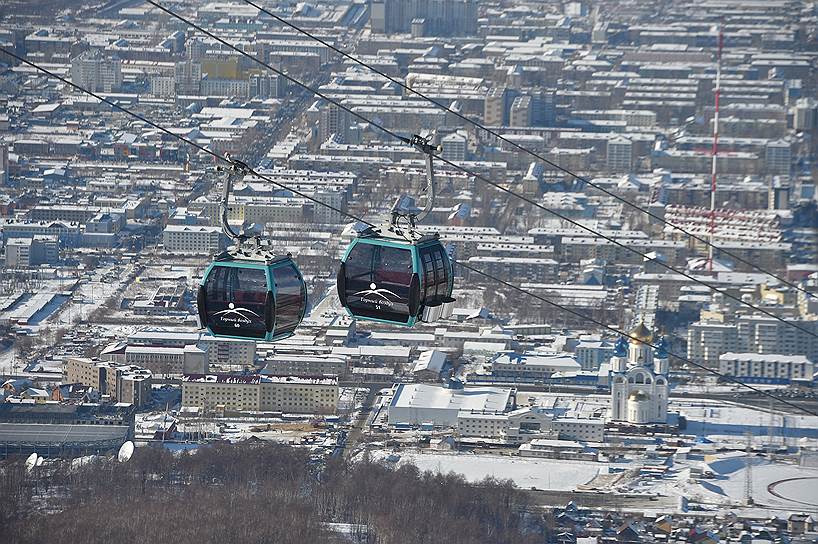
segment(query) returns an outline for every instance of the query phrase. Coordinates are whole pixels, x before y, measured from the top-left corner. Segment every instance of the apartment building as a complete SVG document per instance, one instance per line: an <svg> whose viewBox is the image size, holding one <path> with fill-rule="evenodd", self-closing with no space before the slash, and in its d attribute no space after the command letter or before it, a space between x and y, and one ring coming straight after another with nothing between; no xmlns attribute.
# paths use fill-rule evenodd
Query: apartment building
<svg viewBox="0 0 818 544"><path fill-rule="evenodd" d="M76 205L39 205L32 208L28 213L27 218L31 221L66 221L76 223L84 223L92 219L102 211L102 208L98 206Z"/></svg>
<svg viewBox="0 0 818 544"><path fill-rule="evenodd" d="M812 319L797 319L789 318L783 322L768 316L758 315L740 316L736 323L740 349L726 351L738 351L753 352L761 354L803 355L811 361L818 361L818 320Z"/></svg>
<svg viewBox="0 0 818 544"><path fill-rule="evenodd" d="M163 242L166 252L194 254L214 254L226 249L226 239L220 227L212 226L167 225L163 233Z"/></svg>
<svg viewBox="0 0 818 544"><path fill-rule="evenodd" d="M617 137L609 140L607 147L607 167L609 171L617 173L628 173L632 171L633 161L633 144L628 138L622 137Z"/></svg>
<svg viewBox="0 0 818 544"><path fill-rule="evenodd" d="M224 408L228 410L243 411L274 411L309 414L332 414L337 410L338 392L338 383L336 378L315 378L287 376L278 377L257 375L206 374L191 374L183 376L182 391L182 406L199 408L208 411Z"/></svg>
<svg viewBox="0 0 818 544"><path fill-rule="evenodd" d="M738 346L738 328L734 325L717 322L700 321L689 326L687 337L687 357L696 363L715 367L719 362L719 358L722 354L736 350Z"/></svg>
<svg viewBox="0 0 818 544"><path fill-rule="evenodd" d="M155 328L146 328L130 335L127 339L128 346L136 346L149 347L153 346L182 348L188 345L198 345L203 348L206 346L207 359L208 365L223 364L228 364L244 366L251 366L255 360L257 344L253 341L228 338L217 338L207 333L193 331L185 332Z"/></svg>
<svg viewBox="0 0 818 544"><path fill-rule="evenodd" d="M69 358L65 364L63 382L67 384L78 383L94 388L103 395L109 395L112 402L130 403L137 407L143 406L151 402L152 396L152 374L150 370L134 365L84 358Z"/></svg>
<svg viewBox="0 0 818 544"><path fill-rule="evenodd" d="M813 335L818 334L818 321L809 319L787 319L783 322L768 316L754 315L745 315L738 318L735 323L699 322L691 324L688 330L688 347L687 356L696 362L716 366L720 364L720 356L729 353L753 353L768 356L803 356L811 361L818 360L818 339Z"/></svg>
<svg viewBox="0 0 818 544"><path fill-rule="evenodd" d="M504 87L492 87L487 94L484 103L484 121L487 126L505 126L507 117L506 113L509 94L508 90Z"/></svg>
<svg viewBox="0 0 818 544"><path fill-rule="evenodd" d="M574 351L574 355L582 370L593 371L599 370L601 365L609 361L614 352L614 343L603 340L580 340Z"/></svg>
<svg viewBox="0 0 818 544"><path fill-rule="evenodd" d="M136 346L129 346L125 348L125 364L137 365L147 368L154 372L163 374L204 373L208 372L208 354L209 346L205 344L193 344L182 347Z"/></svg>
<svg viewBox="0 0 818 544"><path fill-rule="evenodd" d="M523 95L515 98L512 102L509 113L509 125L513 127L529 127L532 123L532 101L531 97L527 95Z"/></svg>
<svg viewBox="0 0 818 544"><path fill-rule="evenodd" d="M802 355L790 355L747 353L736 353L731 352L720 355L719 360L719 371L723 374L736 377L746 381L769 383L789 383L793 380L801 380L812 381L814 373L814 364L807 358Z"/></svg>
<svg viewBox="0 0 818 544"><path fill-rule="evenodd" d="M273 376L288 376L292 375L307 376L315 376L330 375L341 376L347 373L349 366L348 357L337 355L310 355L283 353L276 353L265 357L266 365L262 374Z"/></svg>
<svg viewBox="0 0 818 544"><path fill-rule="evenodd" d="M580 365L571 354L563 353L528 353L524 354L512 353L503 353L491 362L491 371L494 378L507 379L513 381L540 381L549 379L554 373L576 373L581 369Z"/></svg>
<svg viewBox="0 0 818 544"><path fill-rule="evenodd" d="M494 276L517 278L525 278L529 281L536 282L550 282L558 280L559 264L553 259L529 257L515 257L483 255L468 258L469 264ZM477 281L485 281L484 277L467 270L466 276Z"/></svg>
<svg viewBox="0 0 818 544"><path fill-rule="evenodd" d="M123 82L120 58L106 58L102 51L98 49L90 49L85 51L71 61L71 79L73 83L94 92L111 92L119 89Z"/></svg>

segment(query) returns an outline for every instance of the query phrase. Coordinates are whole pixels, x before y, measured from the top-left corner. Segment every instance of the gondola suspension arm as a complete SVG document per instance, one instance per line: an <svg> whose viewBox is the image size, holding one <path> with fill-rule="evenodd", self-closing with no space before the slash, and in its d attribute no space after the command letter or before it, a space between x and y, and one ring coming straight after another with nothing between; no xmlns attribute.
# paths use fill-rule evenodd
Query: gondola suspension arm
<svg viewBox="0 0 818 544"><path fill-rule="evenodd" d="M410 138L403 138L404 143L412 146L419 151L425 154L426 158L425 162L427 183L426 192L426 201L423 209L418 214L402 211L402 202L403 196L398 198L392 208L392 226L398 228L398 221L402 218L408 219L410 225L410 229L414 229L417 223L425 219L431 211L434 204L436 193L436 186L434 177L433 160L434 154L441 151L440 147L429 143L429 139L418 135L414 135Z"/></svg>
<svg viewBox="0 0 818 544"><path fill-rule="evenodd" d="M243 178L250 170L249 166L244 162L234 159L227 153L226 158L230 161L231 165L226 170L227 174L225 178L220 206L220 214L221 226L225 235L235 242L238 250L243 244L249 237L247 235L235 232L230 225L228 220L229 204L229 199L235 178ZM223 167L217 165L217 171L224 171Z"/></svg>

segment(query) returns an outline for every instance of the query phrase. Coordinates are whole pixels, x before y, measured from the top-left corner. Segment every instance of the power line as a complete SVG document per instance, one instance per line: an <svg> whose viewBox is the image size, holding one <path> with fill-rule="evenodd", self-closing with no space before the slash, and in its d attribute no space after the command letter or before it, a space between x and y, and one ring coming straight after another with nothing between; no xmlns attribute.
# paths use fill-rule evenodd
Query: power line
<svg viewBox="0 0 818 544"><path fill-rule="evenodd" d="M550 300L537 294L473 267L461 261L457 261L457 265L479 274L499 284L546 303L556 308L591 322L611 332L632 340L637 340L657 350L658 348L655 344L642 340L589 316ZM757 393L763 394L799 410L803 411L809 414L818 416L818 412L814 412L802 406L771 394L764 390L750 385L732 376L724 374L714 369L668 351L668 353L683 362L747 388Z"/></svg>
<svg viewBox="0 0 818 544"><path fill-rule="evenodd" d="M818 334L812 331L742 299L705 281L676 268L655 257L649 256L632 247L547 207L498 183L492 181L487 178L438 155L433 153L435 158L452 167L544 211L551 213L562 220L585 230L590 233L667 269L728 298L818 339ZM311 86L291 76L253 55L245 51L192 21L152 0L145 0L150 4L249 59L283 77L341 109L353 115L398 140L405 141L406 139L387 128L371 120Z"/></svg>
<svg viewBox="0 0 818 544"><path fill-rule="evenodd" d="M680 275L711 290L774 319L814 337L818 339L818 334L812 331L742 299L699 278L668 264L657 258L653 257L598 231L547 207L537 202L479 174L471 172L442 157L435 155L438 160L471 175L480 180L529 204L554 215L564 221L581 228L596 236L659 265L672 272Z"/></svg>
<svg viewBox="0 0 818 544"><path fill-rule="evenodd" d="M79 91L87 94L114 108L135 118L146 124L195 148L213 157L229 164L233 164L232 160L205 147L191 140L169 130L158 124L153 122L141 115L121 106L115 102L80 86L63 77L40 66L0 46L0 51L70 86ZM279 182L248 167L248 172L262 179L303 198L315 201L319 201L306 194ZM331 210L359 221L364 222L364 220L330 204L322 202L322 204Z"/></svg>
<svg viewBox="0 0 818 544"><path fill-rule="evenodd" d="M775 279L785 285L802 292L811 297L816 297L816 295L798 285L762 268L755 263L715 244L711 241L697 235L634 203L546 158L538 153L506 137L494 130L450 107L407 85L399 79L393 77L374 66L357 58L318 36L281 17L261 6L251 0L242 1L271 17L275 20L314 40L333 51L380 76L436 106L498 139L566 174L578 181L584 183L608 196L613 198L684 234L692 239L733 258L737 261Z"/></svg>
<svg viewBox="0 0 818 544"><path fill-rule="evenodd" d="M140 115L116 103L78 85L65 78L54 73L12 52L4 47L0 47L0 51L42 72L47 75L64 83L79 91L87 94L126 114L131 116L171 136L220 160L232 164L230 159L204 147L151 121ZM460 261L452 260L456 264L485 277L497 283L510 288L602 327L618 335L635 340L641 340L607 324L538 295ZM750 385L732 376L726 375L672 352L667 353L683 362L693 365L715 375L729 380L743 387L811 415L818 416L818 412L814 412L802 406ZM299 195L319 205L337 212L345 216L371 226L375 226L351 213L339 209L316 198L299 192L286 185L259 174L252 169L248 167L249 172L284 189ZM654 349L658 348L654 344L647 342L643 342Z"/></svg>

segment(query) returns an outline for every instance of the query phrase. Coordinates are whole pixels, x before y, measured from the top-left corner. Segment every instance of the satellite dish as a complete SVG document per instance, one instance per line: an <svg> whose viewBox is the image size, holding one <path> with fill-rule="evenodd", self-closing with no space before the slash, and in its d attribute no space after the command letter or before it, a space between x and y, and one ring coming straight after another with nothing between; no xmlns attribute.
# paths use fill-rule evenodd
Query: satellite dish
<svg viewBox="0 0 818 544"><path fill-rule="evenodd" d="M27 471L30 471L36 466L38 457L36 451L28 456L25 462L25 464Z"/></svg>
<svg viewBox="0 0 818 544"><path fill-rule="evenodd" d="M134 444L130 441L126 441L120 448L118 452L117 458L120 463L128 462L133 454L134 450Z"/></svg>
<svg viewBox="0 0 818 544"><path fill-rule="evenodd" d="M36 466L38 467L43 465L44 459L42 456L38 456L36 462Z"/></svg>

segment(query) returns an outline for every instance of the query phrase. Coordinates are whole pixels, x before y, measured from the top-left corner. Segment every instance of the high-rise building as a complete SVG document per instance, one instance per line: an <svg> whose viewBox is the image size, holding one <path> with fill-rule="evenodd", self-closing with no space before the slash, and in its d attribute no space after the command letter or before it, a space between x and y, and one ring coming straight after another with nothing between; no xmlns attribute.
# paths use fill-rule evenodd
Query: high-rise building
<svg viewBox="0 0 818 544"><path fill-rule="evenodd" d="M818 100L811 98L799 98L792 109L793 115L793 129L800 131L813 131L818 125Z"/></svg>
<svg viewBox="0 0 818 544"><path fill-rule="evenodd" d="M553 126L556 120L555 95L555 91L543 91L532 95L532 125L537 126Z"/></svg>
<svg viewBox="0 0 818 544"><path fill-rule="evenodd" d="M441 144L443 148L441 155L444 159L452 161L462 161L466 160L467 152L467 137L459 132L450 134L441 139Z"/></svg>
<svg viewBox="0 0 818 544"><path fill-rule="evenodd" d="M720 355L733 351L738 351L738 331L736 325L717 322L700 321L692 324L688 327L687 350L687 357L696 363L709 365L714 367L718 364Z"/></svg>
<svg viewBox="0 0 818 544"><path fill-rule="evenodd" d="M818 321L809 319L787 319L785 323L771 317L756 315L740 316L737 322L738 341L737 349L733 349L722 352L733 351L750 352L762 354L802 355L813 361L818 360Z"/></svg>
<svg viewBox="0 0 818 544"><path fill-rule="evenodd" d="M348 112L334 104L326 104L320 109L319 132L319 137L321 142L325 142L330 136L334 134L338 143L346 143L348 139L350 121Z"/></svg>
<svg viewBox="0 0 818 544"><path fill-rule="evenodd" d="M607 167L609 171L617 173L626 173L631 172L633 162L632 155L632 142L628 138L622 137L615 137L608 141L607 150Z"/></svg>
<svg viewBox="0 0 818 544"><path fill-rule="evenodd" d="M788 210L790 205L790 185L786 183L783 183L780 177L774 176L771 182L769 192L769 199L768 210Z"/></svg>
<svg viewBox="0 0 818 544"><path fill-rule="evenodd" d="M488 126L506 126L506 115L508 96L508 90L504 87L492 87L487 94L484 103L484 123Z"/></svg>
<svg viewBox="0 0 818 544"><path fill-rule="evenodd" d="M278 98L283 96L286 81L277 75L255 74L250 76L249 81L249 98L260 98L264 99L271 98Z"/></svg>
<svg viewBox="0 0 818 544"><path fill-rule="evenodd" d="M121 61L117 58L106 58L99 49L89 49L71 60L71 79L73 83L94 92L111 92L120 88L123 81L121 70Z"/></svg>
<svg viewBox="0 0 818 544"><path fill-rule="evenodd" d="M511 105L509 115L509 125L515 127L527 127L531 126L532 114L532 101L531 97L527 95L515 97Z"/></svg>
<svg viewBox="0 0 818 544"><path fill-rule="evenodd" d="M200 89L202 78L202 65L198 61L190 60L176 63L175 70L176 93L180 95L199 95Z"/></svg>
<svg viewBox="0 0 818 544"><path fill-rule="evenodd" d="M371 0L370 22L373 33L408 33L412 31L413 22L422 19L422 31L424 35L433 36L462 36L475 34L477 29L477 2L473 0Z"/></svg>
<svg viewBox="0 0 818 544"><path fill-rule="evenodd" d="M806 319L787 319L785 323L771 317L755 315L740 316L735 323L727 323L703 321L691 324L688 329L687 350L687 357L697 363L710 365L714 367L719 364L719 356L729 352L742 352L764 354L791 355L802 355L813 361L818 360L818 339L813 335L818 334L818 321Z"/></svg>
<svg viewBox="0 0 818 544"><path fill-rule="evenodd" d="M187 41L186 50L187 48L187 56L188 60L199 62L204 56L207 50L207 44L199 39L191 39Z"/></svg>
<svg viewBox="0 0 818 544"><path fill-rule="evenodd" d="M789 175L791 166L791 147L790 143L783 139L768 142L765 148L765 163L767 174L778 174Z"/></svg>
<svg viewBox="0 0 818 544"><path fill-rule="evenodd" d="M175 76L156 75L150 78L150 82L151 94L158 97L171 98L175 96L176 88Z"/></svg>

